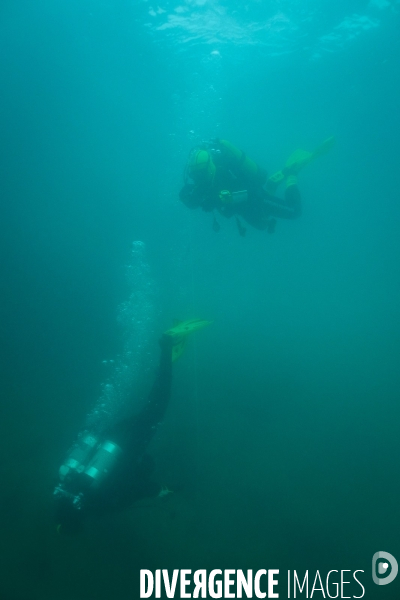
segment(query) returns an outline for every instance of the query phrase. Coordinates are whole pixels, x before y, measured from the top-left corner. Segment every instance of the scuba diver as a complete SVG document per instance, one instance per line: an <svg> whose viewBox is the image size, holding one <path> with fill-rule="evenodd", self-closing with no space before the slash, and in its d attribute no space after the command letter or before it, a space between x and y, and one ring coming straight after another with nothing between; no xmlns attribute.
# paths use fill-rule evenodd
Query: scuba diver
<svg viewBox="0 0 400 600"><path fill-rule="evenodd" d="M194 209L199 207L208 212L216 211L227 218L235 216L240 235L245 236L246 230L239 218L240 217L257 229L273 233L276 223L276 218L294 219L301 215L301 197L297 182L297 176L301 169L314 159L328 152L334 144L334 137L326 139L314 152L298 150L290 156L283 169L268 178L265 170L260 167L243 152L226 140L218 139L203 143L191 150L184 174L184 185L180 192L180 200L189 208ZM277 198L274 194L281 183L285 184L284 199ZM220 227L214 213L213 230L218 231Z"/></svg>
<svg viewBox="0 0 400 600"><path fill-rule="evenodd" d="M135 501L148 496L164 495L170 491L165 488L161 488L151 479L152 463L150 456L145 454L147 447L156 432L158 424L163 420L170 398L172 374L172 364L183 352L187 337L191 333L206 326L209 322L196 319L179 323L164 333L160 340L161 354L157 374L146 403L139 413L116 424L100 436L85 432L72 447L66 459L59 470L59 481L54 491L56 520L58 532L74 533L80 530L86 517L90 515L121 510L128 507Z"/></svg>

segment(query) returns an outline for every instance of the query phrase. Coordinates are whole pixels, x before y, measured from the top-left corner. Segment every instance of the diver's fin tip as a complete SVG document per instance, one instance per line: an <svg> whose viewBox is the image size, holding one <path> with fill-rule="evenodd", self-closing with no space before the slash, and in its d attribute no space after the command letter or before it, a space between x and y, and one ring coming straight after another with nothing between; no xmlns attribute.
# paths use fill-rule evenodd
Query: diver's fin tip
<svg viewBox="0 0 400 600"><path fill-rule="evenodd" d="M186 344L187 336L195 331L204 327L212 323L213 322L199 319L189 319L191 320L181 321L172 328L164 332L164 335L170 336L172 339L172 362L173 362L182 355Z"/></svg>

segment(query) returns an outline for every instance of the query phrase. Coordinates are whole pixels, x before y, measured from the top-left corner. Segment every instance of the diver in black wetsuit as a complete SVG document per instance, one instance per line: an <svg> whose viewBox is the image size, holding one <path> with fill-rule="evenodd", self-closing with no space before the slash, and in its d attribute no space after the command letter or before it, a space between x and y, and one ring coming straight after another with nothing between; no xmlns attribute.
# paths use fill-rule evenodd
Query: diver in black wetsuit
<svg viewBox="0 0 400 600"><path fill-rule="evenodd" d="M86 434L74 445L59 472L60 481L54 491L56 507L56 521L63 532L75 532L81 529L85 517L91 514L117 511L128 507L135 501L148 496L156 496L161 488L151 480L152 462L145 450L156 432L158 424L163 420L170 399L172 375L172 362L182 353L187 334L208 324L206 321L192 320L182 323L164 333L160 340L161 354L157 374L146 404L138 414L122 421L103 433L100 440L94 435Z"/></svg>
<svg viewBox="0 0 400 600"><path fill-rule="evenodd" d="M298 150L289 158L284 168L268 178L266 172L240 150L227 141L218 139L204 143L192 150L185 170L184 185L180 192L180 200L191 209L200 207L207 212L216 211L228 218L235 216L240 234L245 235L245 229L237 217L241 217L254 227L261 230L267 229L271 234L274 230L276 222L275 218L294 219L301 215L301 197L297 182L297 174L308 162L330 150L335 140L329 137L314 153ZM283 181L285 185L285 192L283 200L275 196L276 189ZM214 215L214 229L218 231L219 227Z"/></svg>

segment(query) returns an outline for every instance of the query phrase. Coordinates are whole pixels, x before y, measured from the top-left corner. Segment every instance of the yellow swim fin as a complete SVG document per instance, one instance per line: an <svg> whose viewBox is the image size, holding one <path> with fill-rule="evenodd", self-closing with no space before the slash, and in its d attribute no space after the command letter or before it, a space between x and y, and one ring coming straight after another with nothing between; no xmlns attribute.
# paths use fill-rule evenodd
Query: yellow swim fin
<svg viewBox="0 0 400 600"><path fill-rule="evenodd" d="M311 152L303 150L296 150L287 160L284 168L274 174L268 179L267 186L270 190L275 190L282 181L287 177L291 175L297 175L301 169L318 157L328 153L335 144L335 138L332 136L324 141L314 152Z"/></svg>
<svg viewBox="0 0 400 600"><path fill-rule="evenodd" d="M173 340L172 344L172 360L173 362L181 356L185 347L188 335L212 323L212 322L199 319L190 319L182 322L178 322L170 329L164 332L164 335L171 336Z"/></svg>

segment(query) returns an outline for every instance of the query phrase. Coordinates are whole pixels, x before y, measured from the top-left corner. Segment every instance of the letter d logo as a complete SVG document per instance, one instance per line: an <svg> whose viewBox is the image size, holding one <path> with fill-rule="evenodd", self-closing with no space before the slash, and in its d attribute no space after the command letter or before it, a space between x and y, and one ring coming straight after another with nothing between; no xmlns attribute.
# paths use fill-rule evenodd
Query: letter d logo
<svg viewBox="0 0 400 600"><path fill-rule="evenodd" d="M398 573L398 564L395 558L389 553L381 551L374 554L372 561L372 575L374 583L378 585L386 585L392 582L396 577Z"/></svg>

